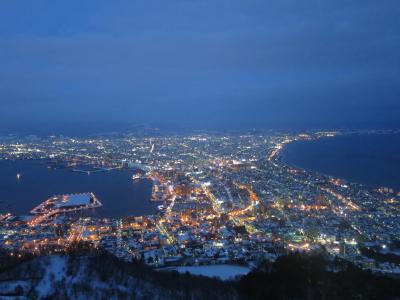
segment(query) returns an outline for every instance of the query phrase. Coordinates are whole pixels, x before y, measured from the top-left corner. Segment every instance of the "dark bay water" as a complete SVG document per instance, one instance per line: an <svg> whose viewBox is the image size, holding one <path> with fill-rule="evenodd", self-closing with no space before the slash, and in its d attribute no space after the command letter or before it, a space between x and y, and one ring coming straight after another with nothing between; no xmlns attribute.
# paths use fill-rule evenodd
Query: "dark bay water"
<svg viewBox="0 0 400 300"><path fill-rule="evenodd" d="M323 138L318 140L306 141L297 141L287 145L282 154L283 161L287 164L329 175L374 187L386 186L400 190L400 134L380 134L378 135L356 135L340 136L332 138Z"/></svg>
<svg viewBox="0 0 400 300"><path fill-rule="evenodd" d="M132 182L131 177L133 172L129 170L117 170L92 173L88 175L85 173L74 172L67 169L49 169L44 161L34 161L22 160L20 161L0 161L0 213L10 212L16 215L26 214L34 207L51 196L57 194L77 193L88 192L94 192L104 206L95 210L96 215L110 217L119 217L129 215L141 215L154 213L156 209L155 205L149 201L151 194L152 183L147 180L142 180L138 182ZM17 173L23 174L19 181L16 177Z"/></svg>

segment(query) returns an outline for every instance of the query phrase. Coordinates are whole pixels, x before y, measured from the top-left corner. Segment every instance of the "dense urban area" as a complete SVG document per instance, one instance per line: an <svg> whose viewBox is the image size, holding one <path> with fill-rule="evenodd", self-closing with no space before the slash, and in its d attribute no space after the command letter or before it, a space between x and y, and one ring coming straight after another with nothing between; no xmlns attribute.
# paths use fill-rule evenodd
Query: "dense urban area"
<svg viewBox="0 0 400 300"><path fill-rule="evenodd" d="M124 261L140 260L151 267L166 269L181 266L220 265L239 265L250 268L260 261L275 261L278 257L293 252L324 252L333 258L338 257L351 262L361 268L384 274L400 274L400 192L385 187L374 189L358 184L286 165L281 158L281 151L287 144L297 140L307 140L330 137L350 133L341 131L295 133L271 132L242 134L209 134L139 137L131 135L99 136L87 138L73 138L58 136L42 138L34 136L22 137L12 136L2 137L0 141L0 160L42 160L50 167L81 171L83 176L92 172L106 172L112 169L131 169L133 181L151 180L153 184L151 201L156 202L159 208L151 215L108 218L84 215L84 211L103 205L90 190L85 194L51 195L25 216L15 216L3 210L0 216L0 246L9 256L22 257L28 253L32 255L49 254L68 251L71 245L83 241L98 249L102 249ZM22 175L16 174L16 181Z"/></svg>

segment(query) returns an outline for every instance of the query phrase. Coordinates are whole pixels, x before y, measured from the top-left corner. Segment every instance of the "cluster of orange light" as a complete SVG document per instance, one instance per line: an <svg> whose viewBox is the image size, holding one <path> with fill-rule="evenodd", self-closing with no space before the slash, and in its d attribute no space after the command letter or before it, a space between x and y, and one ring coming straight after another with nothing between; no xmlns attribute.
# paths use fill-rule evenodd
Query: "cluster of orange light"
<svg viewBox="0 0 400 300"><path fill-rule="evenodd" d="M389 204L393 204L398 202L395 198L391 198L384 201Z"/></svg>
<svg viewBox="0 0 400 300"><path fill-rule="evenodd" d="M307 243L298 245L292 244L288 244L289 248L292 250L303 250L305 251L310 249L310 245Z"/></svg>
<svg viewBox="0 0 400 300"><path fill-rule="evenodd" d="M249 211L252 207L252 205L250 205L245 208L240 210L232 211L229 213L227 214L231 217L234 217L242 215Z"/></svg>
<svg viewBox="0 0 400 300"><path fill-rule="evenodd" d="M343 183L343 181L339 179L330 179L329 182L337 186L341 186Z"/></svg>
<svg viewBox="0 0 400 300"><path fill-rule="evenodd" d="M256 202L259 200L259 199L256 193L249 187L243 184L237 183L236 182L236 186L240 189L246 190L249 194L249 197L251 201Z"/></svg>
<svg viewBox="0 0 400 300"><path fill-rule="evenodd" d="M290 204L289 203L288 208L295 208L304 211L319 210L323 210L327 209L327 206L319 205L307 205L301 204L303 205L296 205Z"/></svg>

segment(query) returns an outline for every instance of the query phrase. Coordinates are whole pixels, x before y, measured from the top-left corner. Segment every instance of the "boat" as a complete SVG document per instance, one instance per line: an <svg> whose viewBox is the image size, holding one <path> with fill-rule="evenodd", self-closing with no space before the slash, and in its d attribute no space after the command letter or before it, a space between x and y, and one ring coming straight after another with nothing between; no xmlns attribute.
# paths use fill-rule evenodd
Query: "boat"
<svg viewBox="0 0 400 300"><path fill-rule="evenodd" d="M132 180L136 181L142 178L143 177L139 174L135 174L133 175L132 176Z"/></svg>

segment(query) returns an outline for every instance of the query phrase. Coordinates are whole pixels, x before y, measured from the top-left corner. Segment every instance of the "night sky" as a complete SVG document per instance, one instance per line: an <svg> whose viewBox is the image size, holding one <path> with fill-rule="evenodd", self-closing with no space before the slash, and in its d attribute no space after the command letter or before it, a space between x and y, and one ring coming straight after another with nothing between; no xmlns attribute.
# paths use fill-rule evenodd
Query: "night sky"
<svg viewBox="0 0 400 300"><path fill-rule="evenodd" d="M400 124L400 2L396 0L333 1L267 0L213 0L77 1L5 0L0 2L0 125L4 128L46 126L69 124L147 123L194 128L227 128L325 126Z"/></svg>

